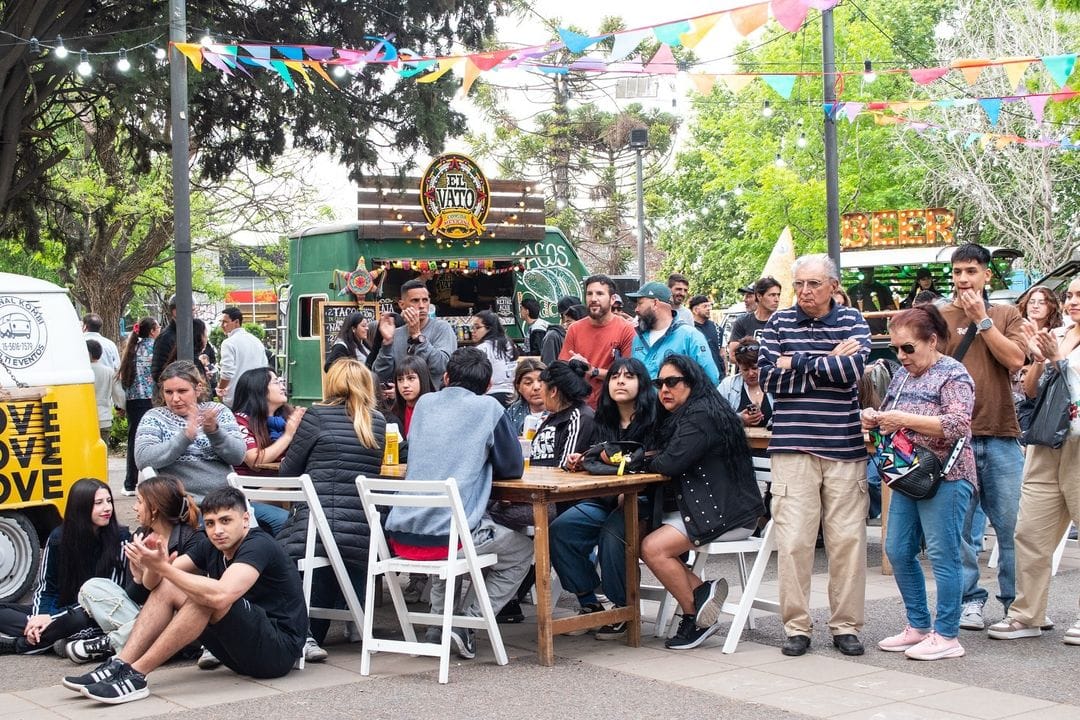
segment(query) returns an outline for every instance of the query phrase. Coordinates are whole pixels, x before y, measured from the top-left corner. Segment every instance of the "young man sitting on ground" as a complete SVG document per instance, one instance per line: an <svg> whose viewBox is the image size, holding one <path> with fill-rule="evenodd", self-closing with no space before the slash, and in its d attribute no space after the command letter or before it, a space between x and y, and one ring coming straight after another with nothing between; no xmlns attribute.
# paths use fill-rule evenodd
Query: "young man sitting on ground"
<svg viewBox="0 0 1080 720"><path fill-rule="evenodd" d="M534 542L526 535L494 522L487 511L493 479L520 478L523 472L523 460L516 433L499 402L486 393L490 385L492 369L489 360L479 349L459 348L450 357L440 392L424 394L416 403L409 430L409 460L406 479L429 480L455 477L477 554L496 553L499 561L485 570L485 585L492 607L498 610L513 596L532 564ZM385 523L390 547L398 556L420 560L445 558L449 538L450 514L445 508L392 507ZM452 649L465 660L475 656L474 630L452 627ZM435 579L431 591L431 612L442 613L445 599L445 581ZM460 614L477 617L482 613L474 591L470 589ZM438 626L428 628L427 642L438 642L440 635Z"/></svg>
<svg viewBox="0 0 1080 720"><path fill-rule="evenodd" d="M111 705L142 699L150 695L145 676L197 639L232 671L258 678L274 678L286 675L300 656L309 623L299 575L294 564L270 535L251 526L244 493L230 486L208 492L201 504L207 539L171 563L163 540L155 535L133 540L126 548L130 558L144 567L144 585L152 590L135 623L131 636L121 653L85 675L64 677L63 684L87 697Z"/></svg>

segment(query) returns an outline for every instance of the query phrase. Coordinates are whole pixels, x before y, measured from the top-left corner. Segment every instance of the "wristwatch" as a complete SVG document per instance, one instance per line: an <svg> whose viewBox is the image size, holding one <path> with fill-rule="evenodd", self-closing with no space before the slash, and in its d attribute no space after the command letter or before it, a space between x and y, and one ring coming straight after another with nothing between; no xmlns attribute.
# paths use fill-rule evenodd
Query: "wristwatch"
<svg viewBox="0 0 1080 720"><path fill-rule="evenodd" d="M597 367L593 367L590 372L590 377L595 378L599 377L600 371L601 370Z"/></svg>
<svg viewBox="0 0 1080 720"><path fill-rule="evenodd" d="M410 337L408 340L408 344L415 345L420 344L426 341L426 337L422 334L418 334L415 338Z"/></svg>
<svg viewBox="0 0 1080 720"><path fill-rule="evenodd" d="M977 332L980 333L987 331L993 327L993 320L989 317L987 317L982 320L976 325Z"/></svg>

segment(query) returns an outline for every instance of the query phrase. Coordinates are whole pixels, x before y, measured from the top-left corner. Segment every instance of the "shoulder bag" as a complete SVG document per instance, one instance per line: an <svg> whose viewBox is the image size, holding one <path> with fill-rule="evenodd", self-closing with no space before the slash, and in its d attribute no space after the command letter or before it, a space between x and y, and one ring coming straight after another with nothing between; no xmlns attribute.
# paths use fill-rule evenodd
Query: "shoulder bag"
<svg viewBox="0 0 1080 720"><path fill-rule="evenodd" d="M1025 444L1059 448L1064 442L1069 432L1071 397L1067 379L1067 360L1062 360L1047 366L1041 378L1028 429L1023 434L1023 440Z"/></svg>

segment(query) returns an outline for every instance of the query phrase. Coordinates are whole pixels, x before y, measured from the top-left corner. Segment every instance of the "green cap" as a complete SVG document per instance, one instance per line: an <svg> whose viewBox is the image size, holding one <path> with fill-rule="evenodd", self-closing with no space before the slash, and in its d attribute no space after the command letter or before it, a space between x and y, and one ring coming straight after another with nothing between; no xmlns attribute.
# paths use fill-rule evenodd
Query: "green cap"
<svg viewBox="0 0 1080 720"><path fill-rule="evenodd" d="M627 293L627 297L635 299L642 298L650 298L667 303L671 303L671 291L664 283L653 281L643 285L635 292Z"/></svg>

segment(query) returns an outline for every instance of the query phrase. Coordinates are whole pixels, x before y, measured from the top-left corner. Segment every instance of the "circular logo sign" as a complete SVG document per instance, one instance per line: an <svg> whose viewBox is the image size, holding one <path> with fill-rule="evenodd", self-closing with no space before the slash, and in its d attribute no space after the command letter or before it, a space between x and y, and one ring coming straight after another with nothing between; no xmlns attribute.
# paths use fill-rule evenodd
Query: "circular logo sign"
<svg viewBox="0 0 1080 720"><path fill-rule="evenodd" d="M43 316L37 304L16 296L0 296L0 362L12 369L24 369L36 363L44 354L47 342L47 332Z"/></svg>
<svg viewBox="0 0 1080 720"><path fill-rule="evenodd" d="M485 229L483 224L490 207L490 193L488 181L474 161L465 155L453 153L440 156L433 160L423 175L420 186L420 198L423 211L428 223L427 227L432 233L450 239L467 239L481 234Z"/></svg>

